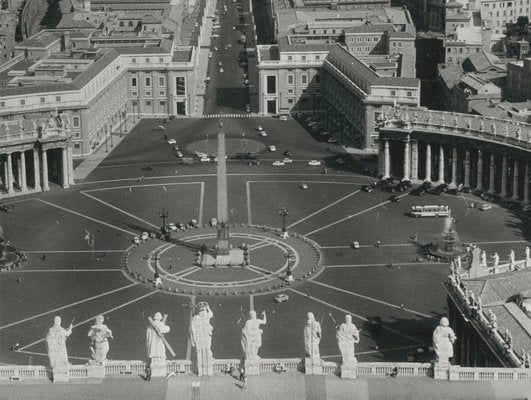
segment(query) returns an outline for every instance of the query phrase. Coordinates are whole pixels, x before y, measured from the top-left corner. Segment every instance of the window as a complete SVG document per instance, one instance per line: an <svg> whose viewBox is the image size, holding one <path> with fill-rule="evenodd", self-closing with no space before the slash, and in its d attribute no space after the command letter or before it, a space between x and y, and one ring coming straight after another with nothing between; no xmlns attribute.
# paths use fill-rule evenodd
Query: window
<svg viewBox="0 0 531 400"><path fill-rule="evenodd" d="M290 74L290 75L287 76L287 84L289 85L293 85L294 83L294 76Z"/></svg>
<svg viewBox="0 0 531 400"><path fill-rule="evenodd" d="M145 96L147 97L151 97L152 96L152 92L150 91L145 91Z"/></svg>
<svg viewBox="0 0 531 400"><path fill-rule="evenodd" d="M185 85L185 77L176 77L176 95L184 95L186 94Z"/></svg>
<svg viewBox="0 0 531 400"><path fill-rule="evenodd" d="M412 97L412 91L407 91L407 97Z"/></svg>
<svg viewBox="0 0 531 400"><path fill-rule="evenodd" d="M374 42L378 42L379 40L379 38L378 37L374 37L373 40Z"/></svg>
<svg viewBox="0 0 531 400"><path fill-rule="evenodd" d="M292 89L288 89L288 94L294 94L294 90Z"/></svg>
<svg viewBox="0 0 531 400"><path fill-rule="evenodd" d="M165 85L165 77L159 77L159 87L164 87Z"/></svg>
<svg viewBox="0 0 531 400"><path fill-rule="evenodd" d="M132 96L137 97L138 95L138 91L132 91L131 94Z"/></svg>
<svg viewBox="0 0 531 400"><path fill-rule="evenodd" d="M128 24L129 27L133 27L133 22L131 21L129 21Z"/></svg>
<svg viewBox="0 0 531 400"><path fill-rule="evenodd" d="M314 90L315 94L320 94L321 93L321 89L319 88L315 88Z"/></svg>
<svg viewBox="0 0 531 400"><path fill-rule="evenodd" d="M307 89L305 88L302 89L302 94L306 94L307 93Z"/></svg>
<svg viewBox="0 0 531 400"><path fill-rule="evenodd" d="M159 58L159 63L163 63L164 62L164 58Z"/></svg>
<svg viewBox="0 0 531 400"><path fill-rule="evenodd" d="M124 22L122 21L120 21L119 25L120 27L124 27Z"/></svg>
<svg viewBox="0 0 531 400"><path fill-rule="evenodd" d="M393 42L392 47L396 47L396 42Z"/></svg>
<svg viewBox="0 0 531 400"><path fill-rule="evenodd" d="M132 58L132 63L136 63L136 58Z"/></svg>
<svg viewBox="0 0 531 400"><path fill-rule="evenodd" d="M357 48L357 52L361 52L362 51L362 47L358 46Z"/></svg>
<svg viewBox="0 0 531 400"><path fill-rule="evenodd" d="M40 99L40 103L45 103L45 97L41 97Z"/></svg>
<svg viewBox="0 0 531 400"><path fill-rule="evenodd" d="M75 149L80 149L81 147L79 143L75 143L74 146Z"/></svg>
<svg viewBox="0 0 531 400"><path fill-rule="evenodd" d="M266 77L267 94L275 94L276 92L276 76L270 75Z"/></svg>
<svg viewBox="0 0 531 400"><path fill-rule="evenodd" d="M396 91L395 90L391 90L391 96L396 96Z"/></svg>
<svg viewBox="0 0 531 400"><path fill-rule="evenodd" d="M165 92L166 91L163 90L159 91L159 96L165 96Z"/></svg>
<svg viewBox="0 0 531 400"><path fill-rule="evenodd" d="M78 116L74 116L72 120L73 124L73 127L79 127L80 125L80 120Z"/></svg>
<svg viewBox="0 0 531 400"><path fill-rule="evenodd" d="M301 74L301 84L305 85L306 84L308 83L308 78L307 74L303 74L302 76Z"/></svg>
<svg viewBox="0 0 531 400"><path fill-rule="evenodd" d="M5 107L5 101L1 101L0 103L0 107Z"/></svg>
<svg viewBox="0 0 531 400"><path fill-rule="evenodd" d="M26 102L25 99L21 99L20 101L20 105L23 106L27 103Z"/></svg>
<svg viewBox="0 0 531 400"><path fill-rule="evenodd" d="M74 137L81 137L81 135L80 131L76 131L74 134Z"/></svg>
<svg viewBox="0 0 531 400"><path fill-rule="evenodd" d="M292 98L288 98L288 104L293 104L294 103L294 99Z"/></svg>
<svg viewBox="0 0 531 400"><path fill-rule="evenodd" d="M137 87L137 79L136 77L132 77L131 80L131 86L133 87Z"/></svg>
<svg viewBox="0 0 531 400"><path fill-rule="evenodd" d="M316 60L320 60L320 55L316 55L315 58Z"/></svg>
<svg viewBox="0 0 531 400"><path fill-rule="evenodd" d="M61 96L56 96L55 101L57 102L61 102Z"/></svg>
<svg viewBox="0 0 531 400"><path fill-rule="evenodd" d="M293 59L293 58L290 54L288 57L288 61L292 61Z"/></svg>
<svg viewBox="0 0 531 400"><path fill-rule="evenodd" d="M146 100L145 104L147 105L145 106L151 106L152 102L150 100Z"/></svg>
<svg viewBox="0 0 531 400"><path fill-rule="evenodd" d="M146 87L150 87L151 85L151 79L150 77L146 77L145 80L145 85Z"/></svg>
<svg viewBox="0 0 531 400"><path fill-rule="evenodd" d="M302 55L302 61L306 61L306 55Z"/></svg>
<svg viewBox="0 0 531 400"><path fill-rule="evenodd" d="M150 58L145 58L145 62L148 63L150 63Z"/></svg>
<svg viewBox="0 0 531 400"><path fill-rule="evenodd" d="M317 73L314 77L314 83L317 85L321 84L320 83L320 75L318 74Z"/></svg>
<svg viewBox="0 0 531 400"><path fill-rule="evenodd" d="M362 42L362 38L361 37L357 37L356 40L359 44L360 43Z"/></svg>
<svg viewBox="0 0 531 400"><path fill-rule="evenodd" d="M164 106L166 103L166 101L162 100L158 103L162 106Z"/></svg>

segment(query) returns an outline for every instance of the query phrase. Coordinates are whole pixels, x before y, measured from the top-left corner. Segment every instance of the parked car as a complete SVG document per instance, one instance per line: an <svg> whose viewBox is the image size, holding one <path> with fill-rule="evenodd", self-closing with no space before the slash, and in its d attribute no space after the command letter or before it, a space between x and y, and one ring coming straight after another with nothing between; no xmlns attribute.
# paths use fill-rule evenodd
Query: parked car
<svg viewBox="0 0 531 400"><path fill-rule="evenodd" d="M371 186L367 185L363 185L361 188L362 191L369 193L373 191L373 188Z"/></svg>
<svg viewBox="0 0 531 400"><path fill-rule="evenodd" d="M309 166L319 166L321 165L321 161L315 160L310 160L308 163Z"/></svg>
<svg viewBox="0 0 531 400"><path fill-rule="evenodd" d="M250 160L246 163L249 165L258 165L261 163L258 160L254 159Z"/></svg>
<svg viewBox="0 0 531 400"><path fill-rule="evenodd" d="M272 166L284 166L285 164L284 162L277 160L278 161L274 161L272 164Z"/></svg>
<svg viewBox="0 0 531 400"><path fill-rule="evenodd" d="M328 143L333 143L331 144L337 143L337 139L336 139L332 137L327 140Z"/></svg>
<svg viewBox="0 0 531 400"><path fill-rule="evenodd" d="M286 115L280 115L279 118L280 121L286 121L290 118Z"/></svg>
<svg viewBox="0 0 531 400"><path fill-rule="evenodd" d="M388 199L392 202L399 202L400 200L400 199L397 195L393 195Z"/></svg>
<svg viewBox="0 0 531 400"><path fill-rule="evenodd" d="M289 300L289 296L286 294L278 294L274 299L275 302L280 303L285 302Z"/></svg>
<svg viewBox="0 0 531 400"><path fill-rule="evenodd" d="M170 223L167 225L167 229L171 231L176 231L178 229L176 225L174 223Z"/></svg>
<svg viewBox="0 0 531 400"><path fill-rule="evenodd" d="M479 210L484 211L486 211L492 209L492 205L488 204L482 204L479 208Z"/></svg>
<svg viewBox="0 0 531 400"><path fill-rule="evenodd" d="M268 136L267 135L266 131L263 131L263 130L259 132L259 136L264 137Z"/></svg>
<svg viewBox="0 0 531 400"><path fill-rule="evenodd" d="M287 157L291 157L292 156L292 152L288 149L289 150L284 151L284 155Z"/></svg>
<svg viewBox="0 0 531 400"><path fill-rule="evenodd" d="M5 213L10 212L13 210L13 206L11 205L2 204L1 206L0 204L0 211L7 212Z"/></svg>
<svg viewBox="0 0 531 400"><path fill-rule="evenodd" d="M301 189L306 190L308 187L309 186L305 183L301 183L300 186Z"/></svg>
<svg viewBox="0 0 531 400"><path fill-rule="evenodd" d="M167 140L167 144L169 145L173 145L176 144L176 139L172 139L174 138Z"/></svg>
<svg viewBox="0 0 531 400"><path fill-rule="evenodd" d="M276 152L276 147L274 145L270 145L269 147L269 151L272 152Z"/></svg>
<svg viewBox="0 0 531 400"><path fill-rule="evenodd" d="M258 131L262 131L263 129L263 127L259 125L256 127L257 132Z"/></svg>
<svg viewBox="0 0 531 400"><path fill-rule="evenodd" d="M352 247L355 249L359 249L360 247L360 245L358 241L354 241L352 244Z"/></svg>
<svg viewBox="0 0 531 400"><path fill-rule="evenodd" d="M290 158L286 158L288 157L284 158L283 159L282 161L286 164L291 163L293 163L293 160Z"/></svg>

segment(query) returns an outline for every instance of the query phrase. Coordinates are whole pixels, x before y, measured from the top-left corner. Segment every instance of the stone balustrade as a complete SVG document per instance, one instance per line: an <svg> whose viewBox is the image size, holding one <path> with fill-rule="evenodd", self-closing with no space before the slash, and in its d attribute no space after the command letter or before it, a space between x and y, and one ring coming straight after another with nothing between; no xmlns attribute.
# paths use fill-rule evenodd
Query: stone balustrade
<svg viewBox="0 0 531 400"><path fill-rule="evenodd" d="M493 368L448 366L443 368L448 372L443 379L465 381L492 381L496 380L509 381L531 381L531 369L515 368ZM429 363L389 362L357 362L357 377L380 377L387 376L392 373L399 377L434 377L434 364ZM144 375L147 363L137 360L109 360L104 366L82 365L71 365L69 369L70 379L83 379L97 376L102 377L113 375ZM52 372L50 369L43 366L28 366L4 365L0 368L0 381L11 380L50 380ZM303 358L278 359L261 359L260 373L275 372L275 367L279 365L288 373L304 372ZM193 366L191 360L168 360L166 364L166 373L187 374L193 373ZM237 372L241 361L237 359L219 359L214 361L214 373L224 373L231 362ZM337 375L339 370L337 362L323 361L323 374L330 375Z"/></svg>
<svg viewBox="0 0 531 400"><path fill-rule="evenodd" d="M407 108L383 106L380 130L392 129L417 130L430 131L445 134L458 135L492 141L502 144L521 148L531 151L531 124L520 122L516 122L504 119L459 113L429 110L425 108Z"/></svg>

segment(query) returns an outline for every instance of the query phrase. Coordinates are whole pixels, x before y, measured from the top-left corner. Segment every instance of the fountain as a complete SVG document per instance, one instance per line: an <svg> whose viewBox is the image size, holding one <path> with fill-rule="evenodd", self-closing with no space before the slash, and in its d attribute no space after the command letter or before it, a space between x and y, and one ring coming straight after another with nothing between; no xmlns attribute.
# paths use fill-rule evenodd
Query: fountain
<svg viewBox="0 0 531 400"><path fill-rule="evenodd" d="M440 241L430 245L428 250L429 254L442 260L446 261L455 259L456 257L464 255L466 252L466 247L460 243L458 235L453 226L453 218L450 216L445 219L444 231L443 229Z"/></svg>

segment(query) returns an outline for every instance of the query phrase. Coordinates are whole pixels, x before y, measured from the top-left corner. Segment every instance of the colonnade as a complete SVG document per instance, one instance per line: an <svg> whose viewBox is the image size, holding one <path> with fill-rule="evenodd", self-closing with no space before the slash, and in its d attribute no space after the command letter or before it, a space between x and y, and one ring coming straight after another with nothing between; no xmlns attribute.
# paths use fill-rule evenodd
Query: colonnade
<svg viewBox="0 0 531 400"><path fill-rule="evenodd" d="M466 187L500 195L501 197L526 202L530 201L529 184L530 180L531 158L515 157L504 154L473 148L463 148L448 144L411 139L397 140L382 138L379 144L380 166L380 173L384 178L395 176L405 180L418 181L427 181L439 183L446 183L452 186L462 185ZM399 158L401 166L398 166L393 157Z"/></svg>
<svg viewBox="0 0 531 400"><path fill-rule="evenodd" d="M69 145L65 145L60 147L25 148L20 146L15 147L10 150L9 148L2 148L0 155L0 187L2 194L10 196L15 195L19 195L39 191L50 191L49 162L50 153L55 158L60 157L60 161L56 160L60 166L59 174L61 187L67 188L74 183L72 149ZM56 154L60 152L59 156Z"/></svg>

